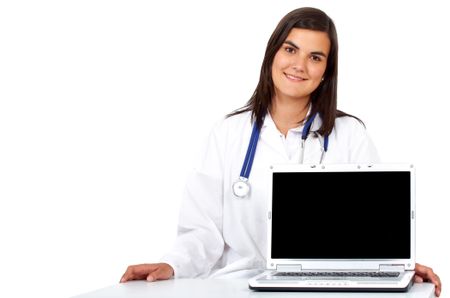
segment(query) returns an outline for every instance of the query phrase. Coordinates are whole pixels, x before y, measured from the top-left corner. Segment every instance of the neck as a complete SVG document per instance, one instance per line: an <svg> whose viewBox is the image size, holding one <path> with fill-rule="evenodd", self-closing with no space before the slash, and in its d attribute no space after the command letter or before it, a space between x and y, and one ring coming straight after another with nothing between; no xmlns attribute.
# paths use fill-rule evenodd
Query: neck
<svg viewBox="0 0 450 298"><path fill-rule="evenodd" d="M286 137L288 130L297 127L301 121L305 119L308 111L309 103L309 99L301 100L297 100L281 99L275 96L272 100L272 104L270 110L271 116L276 126L281 133Z"/></svg>

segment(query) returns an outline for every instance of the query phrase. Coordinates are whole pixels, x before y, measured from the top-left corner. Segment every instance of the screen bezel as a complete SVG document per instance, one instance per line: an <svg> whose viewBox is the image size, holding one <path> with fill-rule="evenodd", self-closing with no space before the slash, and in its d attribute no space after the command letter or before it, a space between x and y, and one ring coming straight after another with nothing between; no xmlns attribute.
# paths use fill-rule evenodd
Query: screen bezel
<svg viewBox="0 0 450 298"><path fill-rule="evenodd" d="M267 269L275 269L279 266L289 267L290 266L300 266L304 269L344 269L361 269L361 268L378 270L383 265L403 265L406 270L413 270L415 266L415 166L408 164L379 164L371 165L349 164L317 165L285 164L281 165L274 165L270 167L270 183L268 184L270 196L268 211L268 219L267 234L268 238L267 257ZM404 259L309 259L286 259L272 258L272 247L271 243L272 237L272 190L274 173L303 172L353 172L356 171L364 172L371 171L410 171L411 185L410 235L411 242L410 249L410 258Z"/></svg>

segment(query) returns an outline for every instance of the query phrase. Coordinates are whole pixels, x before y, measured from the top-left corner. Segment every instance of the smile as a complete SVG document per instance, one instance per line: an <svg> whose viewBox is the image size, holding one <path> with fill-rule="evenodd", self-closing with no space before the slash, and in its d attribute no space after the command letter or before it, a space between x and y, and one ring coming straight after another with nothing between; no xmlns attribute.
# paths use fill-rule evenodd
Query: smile
<svg viewBox="0 0 450 298"><path fill-rule="evenodd" d="M287 78L294 81L303 81L307 79L304 79L304 78L289 74L284 73Z"/></svg>

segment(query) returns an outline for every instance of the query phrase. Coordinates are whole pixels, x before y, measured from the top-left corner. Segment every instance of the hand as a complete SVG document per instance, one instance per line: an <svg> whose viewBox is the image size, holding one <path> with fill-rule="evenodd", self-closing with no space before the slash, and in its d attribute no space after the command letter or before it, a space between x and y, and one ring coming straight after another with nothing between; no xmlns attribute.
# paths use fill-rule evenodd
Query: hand
<svg viewBox="0 0 450 298"><path fill-rule="evenodd" d="M174 275L174 271L172 267L168 264L164 263L158 263L154 264L148 264L132 265L128 267L126 271L123 275L120 281L122 283L132 280L145 280L150 281L163 280L170 279Z"/></svg>
<svg viewBox="0 0 450 298"><path fill-rule="evenodd" d="M423 265L416 263L415 268L415 282L420 283L425 281L429 281L435 285L435 294L438 298L439 297L441 292L441 287L442 285L440 279L438 275L434 273L432 269Z"/></svg>

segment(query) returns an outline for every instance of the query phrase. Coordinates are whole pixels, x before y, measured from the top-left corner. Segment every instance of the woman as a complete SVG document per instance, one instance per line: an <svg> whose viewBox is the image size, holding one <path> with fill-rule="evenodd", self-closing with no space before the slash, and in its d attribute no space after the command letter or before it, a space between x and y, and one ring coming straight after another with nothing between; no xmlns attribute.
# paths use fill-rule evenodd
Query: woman
<svg viewBox="0 0 450 298"><path fill-rule="evenodd" d="M162 263L129 266L120 282L137 279L146 279L150 281L174 277L249 277L264 269L266 245L266 208L269 197L264 187L269 180L267 167L275 163L377 163L379 159L376 150L360 120L337 109L337 69L338 45L335 27L331 19L322 11L312 8L301 8L291 12L282 19L273 33L268 43L257 88L246 106L230 114L215 126L209 138L205 151L194 172L188 179L180 216L178 237L172 251L163 258ZM237 198L233 190L244 161L252 132L257 131L257 145L250 174L248 178L251 185L251 192L247 193L244 185L243 198ZM415 281L431 280L436 286L436 295L440 295L441 285L439 279L430 268L417 264ZM306 140L302 139L303 126L311 120L310 135Z"/></svg>

